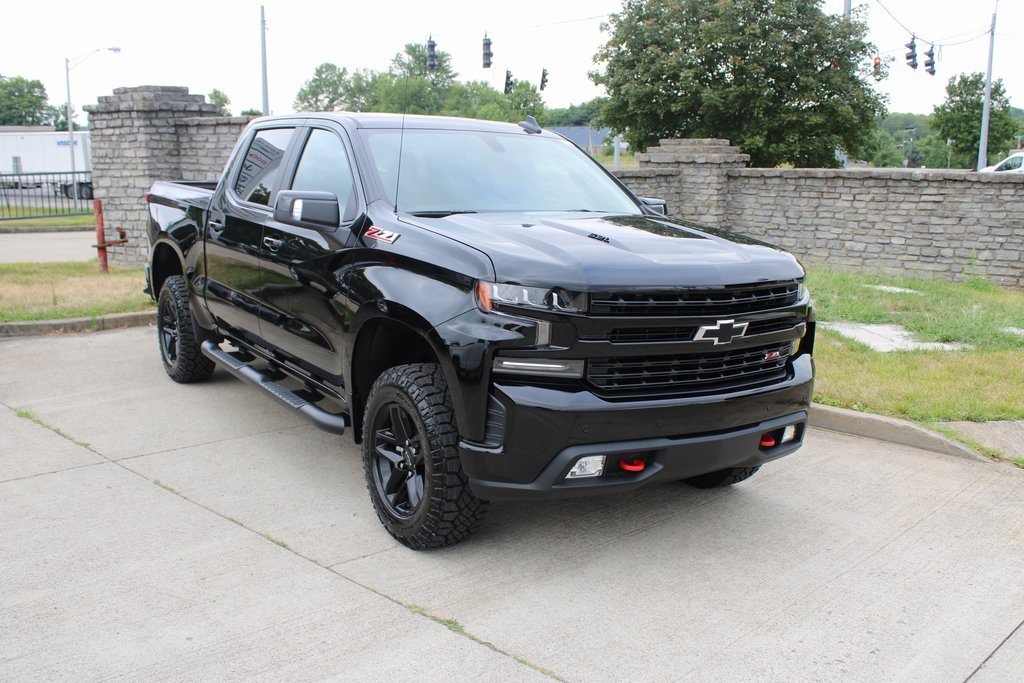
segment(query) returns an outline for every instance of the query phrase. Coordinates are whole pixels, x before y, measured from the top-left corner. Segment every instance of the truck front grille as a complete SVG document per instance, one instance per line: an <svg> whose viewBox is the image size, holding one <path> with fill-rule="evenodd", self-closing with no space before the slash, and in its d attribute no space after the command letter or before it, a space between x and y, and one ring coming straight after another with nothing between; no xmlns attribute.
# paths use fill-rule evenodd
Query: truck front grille
<svg viewBox="0 0 1024 683"><path fill-rule="evenodd" d="M618 327L606 332L581 335L582 340L606 340L616 344L669 342L680 341L692 341L698 328L695 324L687 326L664 326ZM793 314L779 317L750 321L746 332L748 336L792 329L801 323L801 319Z"/></svg>
<svg viewBox="0 0 1024 683"><path fill-rule="evenodd" d="M699 288L665 291L633 292L629 291L596 293L591 296L590 314L597 316L705 316L728 317L746 313L769 310L795 304L798 300L800 282L796 280L718 288Z"/></svg>
<svg viewBox="0 0 1024 683"><path fill-rule="evenodd" d="M716 394L755 388L785 380L789 374L786 367L792 346L791 341L763 346L743 348L724 352L719 351L665 356L640 356L590 359L587 364L587 380L599 394L611 397L621 397L671 395L678 396Z"/></svg>

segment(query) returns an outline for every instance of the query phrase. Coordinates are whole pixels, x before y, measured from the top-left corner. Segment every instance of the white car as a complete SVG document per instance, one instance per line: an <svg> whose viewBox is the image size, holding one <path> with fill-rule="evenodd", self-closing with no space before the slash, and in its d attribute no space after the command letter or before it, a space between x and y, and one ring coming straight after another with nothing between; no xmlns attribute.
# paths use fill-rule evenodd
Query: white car
<svg viewBox="0 0 1024 683"><path fill-rule="evenodd" d="M1019 151L1012 154L1008 157L995 165L984 168L979 172L999 172L1024 173L1024 151Z"/></svg>

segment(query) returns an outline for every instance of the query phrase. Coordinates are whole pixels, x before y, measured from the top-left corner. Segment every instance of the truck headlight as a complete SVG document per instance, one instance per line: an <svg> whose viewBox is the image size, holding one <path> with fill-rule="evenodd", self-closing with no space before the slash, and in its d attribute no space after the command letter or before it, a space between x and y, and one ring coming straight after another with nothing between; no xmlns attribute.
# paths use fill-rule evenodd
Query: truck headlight
<svg viewBox="0 0 1024 683"><path fill-rule="evenodd" d="M520 285L479 281L476 287L478 305L485 311L492 311L497 306L511 306L524 307L555 312L584 313L587 309L587 294L568 291L558 287L529 287Z"/></svg>

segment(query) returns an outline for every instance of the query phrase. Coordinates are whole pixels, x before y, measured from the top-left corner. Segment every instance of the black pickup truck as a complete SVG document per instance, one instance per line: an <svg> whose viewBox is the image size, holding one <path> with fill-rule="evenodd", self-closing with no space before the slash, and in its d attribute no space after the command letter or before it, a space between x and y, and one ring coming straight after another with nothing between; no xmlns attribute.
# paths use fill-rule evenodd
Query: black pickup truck
<svg viewBox="0 0 1024 683"><path fill-rule="evenodd" d="M583 151L530 120L517 125L437 117L338 113L261 118L246 128L218 183L156 183L147 195L151 251L146 290L158 301L158 345L167 374L177 382L202 381L219 365L333 433L350 428L362 451L369 497L386 529L400 542L415 549L456 543L480 525L491 499L606 494L660 481L682 480L700 487L726 486L747 478L764 463L797 450L802 443L812 391L814 318L801 267L793 257L764 243L666 218L665 202L637 197Z"/></svg>

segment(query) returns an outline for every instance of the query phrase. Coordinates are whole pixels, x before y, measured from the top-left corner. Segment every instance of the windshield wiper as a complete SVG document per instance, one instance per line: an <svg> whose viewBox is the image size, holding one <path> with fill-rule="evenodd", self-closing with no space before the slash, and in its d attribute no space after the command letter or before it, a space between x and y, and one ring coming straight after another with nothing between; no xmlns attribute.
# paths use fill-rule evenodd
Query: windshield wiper
<svg viewBox="0 0 1024 683"><path fill-rule="evenodd" d="M414 216L419 217L438 218L445 217L457 214L467 214L478 213L474 210L438 210L436 211L414 211L409 213Z"/></svg>

